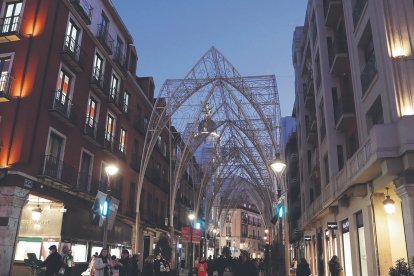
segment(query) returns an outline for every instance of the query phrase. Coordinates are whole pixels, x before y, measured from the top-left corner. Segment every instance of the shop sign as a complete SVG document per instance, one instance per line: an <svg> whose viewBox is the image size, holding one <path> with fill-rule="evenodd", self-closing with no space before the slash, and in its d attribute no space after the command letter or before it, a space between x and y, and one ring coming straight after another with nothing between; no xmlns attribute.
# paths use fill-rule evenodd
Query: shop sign
<svg viewBox="0 0 414 276"><path fill-rule="evenodd" d="M349 232L349 220L347 219L343 221L342 222L342 232Z"/></svg>
<svg viewBox="0 0 414 276"><path fill-rule="evenodd" d="M311 241L312 237L311 239L311 236L304 236L304 240L307 241Z"/></svg>
<svg viewBox="0 0 414 276"><path fill-rule="evenodd" d="M327 224L327 228L330 229L334 229L334 230L338 229L338 225L337 222L328 222Z"/></svg>

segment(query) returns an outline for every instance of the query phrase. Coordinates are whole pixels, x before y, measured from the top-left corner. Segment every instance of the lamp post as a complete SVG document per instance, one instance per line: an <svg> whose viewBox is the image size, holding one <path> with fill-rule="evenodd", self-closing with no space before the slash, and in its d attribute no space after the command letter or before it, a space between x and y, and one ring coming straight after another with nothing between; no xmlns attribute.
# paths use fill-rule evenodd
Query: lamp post
<svg viewBox="0 0 414 276"><path fill-rule="evenodd" d="M213 254L214 260L216 257L216 237L217 229L215 228L214 227L213 232L214 239L213 243L214 249Z"/></svg>
<svg viewBox="0 0 414 276"><path fill-rule="evenodd" d="M282 220L285 215L284 214L285 210L284 209L284 205L279 205L278 212L277 216L279 221L278 242L279 246L278 247L279 262L278 267L278 271L279 275L285 275L286 271L286 267L285 261L286 259L285 252L283 244L283 224ZM280 158L280 154L278 153L276 154L276 158L270 165L270 166L276 175L276 180L278 180L277 176L282 175L286 167L286 165L284 161ZM278 191L279 196L281 196L282 192L282 183L277 183L279 184ZM285 200L287 203L287 194L285 194ZM285 223L285 227L287 227L287 223Z"/></svg>
<svg viewBox="0 0 414 276"><path fill-rule="evenodd" d="M195 218L195 215L192 213L188 215L188 217L190 221L190 250L189 255L190 257L189 262L190 260L189 267L189 271L188 275L191 276L193 275L193 240L192 242L193 227L192 225Z"/></svg>
<svg viewBox="0 0 414 276"><path fill-rule="evenodd" d="M110 205L110 199L111 199L110 195L111 191L110 186L110 177L114 175L118 172L119 168L114 165L109 165L105 167L105 171L107 175L108 179L107 188L107 197L106 201L108 205L103 208L106 209L106 214L104 214L104 218L103 225L104 229L103 238L103 248L107 249L107 242L108 228L108 224Z"/></svg>

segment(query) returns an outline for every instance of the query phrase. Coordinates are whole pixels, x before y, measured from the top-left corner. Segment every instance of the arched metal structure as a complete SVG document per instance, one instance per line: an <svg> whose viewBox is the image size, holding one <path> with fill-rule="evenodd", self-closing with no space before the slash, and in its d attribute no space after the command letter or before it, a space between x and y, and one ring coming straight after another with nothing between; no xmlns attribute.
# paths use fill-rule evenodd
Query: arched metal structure
<svg viewBox="0 0 414 276"><path fill-rule="evenodd" d="M196 180L194 190L196 214L207 188L210 193L206 195L206 209L211 210L218 194L227 203L218 205L219 213L224 212L240 203L240 197L235 196L235 193L246 193L252 202L257 205L265 223L269 223L276 198L276 179L268 165L279 150L279 133L280 111L279 100L275 76L242 77L230 63L216 48L212 47L197 63L190 71L184 79L166 80L156 101L148 125L141 162L141 172L138 180L135 252L138 250L140 216L139 211L141 193L146 169L158 137L164 129L172 125L180 134L184 144L181 154L176 155L175 166L170 177L170 210L169 219L172 235L174 232L173 225L175 202L181 178L190 162L195 162L194 156L198 157L202 173L200 179ZM210 147L209 155L199 156L202 147ZM206 224L210 215L206 214Z"/></svg>

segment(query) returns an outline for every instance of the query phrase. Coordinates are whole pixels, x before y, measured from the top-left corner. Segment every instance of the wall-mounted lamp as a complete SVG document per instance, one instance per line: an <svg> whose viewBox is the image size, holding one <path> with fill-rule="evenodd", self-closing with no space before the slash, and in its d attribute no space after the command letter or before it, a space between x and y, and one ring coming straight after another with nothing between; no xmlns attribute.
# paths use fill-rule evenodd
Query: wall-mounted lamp
<svg viewBox="0 0 414 276"><path fill-rule="evenodd" d="M384 208L386 213L389 214L393 214L395 211L395 203L390 197L388 192L389 188L387 186L386 189L387 193L386 198L383 202Z"/></svg>
<svg viewBox="0 0 414 276"><path fill-rule="evenodd" d="M32 210L32 219L35 221L39 221L41 217L42 209L40 207L40 199L38 196L38 202L37 207Z"/></svg>

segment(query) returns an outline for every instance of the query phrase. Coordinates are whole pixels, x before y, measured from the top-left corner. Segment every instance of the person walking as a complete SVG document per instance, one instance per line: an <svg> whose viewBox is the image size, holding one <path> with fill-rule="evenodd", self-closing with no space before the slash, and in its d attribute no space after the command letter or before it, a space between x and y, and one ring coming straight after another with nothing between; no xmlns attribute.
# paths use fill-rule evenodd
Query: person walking
<svg viewBox="0 0 414 276"><path fill-rule="evenodd" d="M57 252L57 248L56 245L52 245L48 248L49 250L49 254L45 261L40 264L41 267L46 267L46 276L57 276L59 272L63 265L62 259L61 255Z"/></svg>
<svg viewBox="0 0 414 276"><path fill-rule="evenodd" d="M259 276L258 270L257 270L255 265L250 258L248 252L244 250L240 250L240 257L239 262L235 267L234 272L234 276Z"/></svg>
<svg viewBox="0 0 414 276"><path fill-rule="evenodd" d="M129 275L133 276L138 275L139 268L138 267L139 258L138 254L133 254L133 255L130 261L130 267L129 274L126 275L130 276Z"/></svg>
<svg viewBox="0 0 414 276"><path fill-rule="evenodd" d="M64 275L65 276L70 276L72 271L72 269L75 265L74 260L72 254L72 252L69 248L66 252L66 254L64 254L62 258L63 260L63 265L65 270Z"/></svg>
<svg viewBox="0 0 414 276"><path fill-rule="evenodd" d="M300 261L301 262L297 265L296 272L296 276L307 276L311 275L311 272L310 267L305 258L301 258Z"/></svg>
<svg viewBox="0 0 414 276"><path fill-rule="evenodd" d="M342 269L337 256L335 254L329 262L329 266L330 274L332 276L339 276Z"/></svg>
<svg viewBox="0 0 414 276"><path fill-rule="evenodd" d="M95 258L94 266L95 270L95 276L110 276L111 274L111 262L109 257L108 259L108 250L106 249L102 249L98 257Z"/></svg>
<svg viewBox="0 0 414 276"><path fill-rule="evenodd" d="M199 263L198 261L197 268L198 274L196 275L201 276L206 276L207 268L208 270L208 265L205 259L205 257L201 257Z"/></svg>
<svg viewBox="0 0 414 276"><path fill-rule="evenodd" d="M214 260L213 260L211 255L210 255L207 261L207 275L209 276L213 276L215 268L214 264Z"/></svg>
<svg viewBox="0 0 414 276"><path fill-rule="evenodd" d="M222 255L217 259L216 260L216 265L217 271L219 276L223 276L225 270L226 262L223 255Z"/></svg>
<svg viewBox="0 0 414 276"><path fill-rule="evenodd" d="M129 276L128 273L130 269L130 264L129 251L125 249L123 249L121 255L121 259L119 262L120 266L119 271L119 275L122 276Z"/></svg>
<svg viewBox="0 0 414 276"><path fill-rule="evenodd" d="M119 276L120 274L120 269L122 265L118 259L117 259L115 255L114 255L110 257L112 258L111 259L112 275L115 276Z"/></svg>

